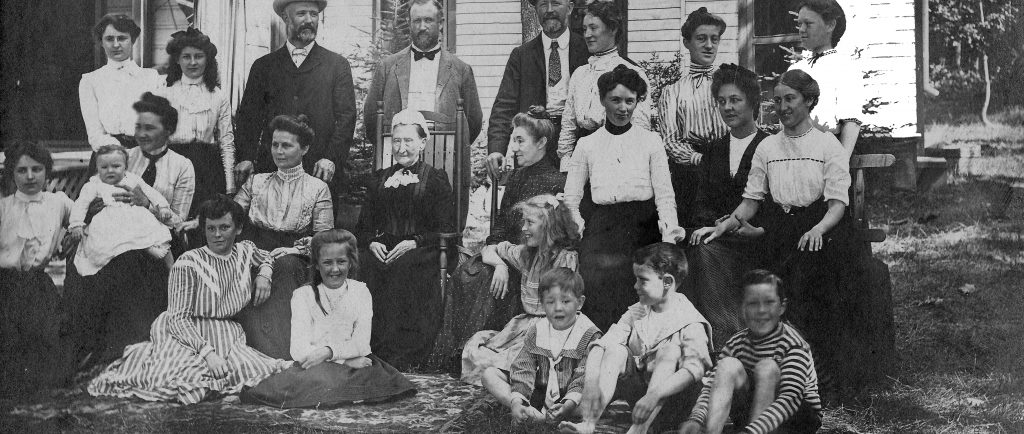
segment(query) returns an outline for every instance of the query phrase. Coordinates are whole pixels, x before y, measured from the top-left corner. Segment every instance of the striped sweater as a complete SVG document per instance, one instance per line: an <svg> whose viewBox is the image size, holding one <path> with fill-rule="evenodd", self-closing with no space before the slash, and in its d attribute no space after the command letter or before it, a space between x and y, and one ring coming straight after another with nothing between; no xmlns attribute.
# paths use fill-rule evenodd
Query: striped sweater
<svg viewBox="0 0 1024 434"><path fill-rule="evenodd" d="M785 323L781 323L776 329L766 336L759 338L750 335L749 329L745 329L732 336L723 348L719 359L727 357L735 357L749 372L761 360L771 358L779 365L781 373L780 381L775 401L743 429L742 433L761 434L772 432L795 413L805 401L816 410L822 409L818 392L817 377L809 344L803 338L793 327ZM709 401L714 378L713 373L708 379L689 418L703 425L707 417Z"/></svg>

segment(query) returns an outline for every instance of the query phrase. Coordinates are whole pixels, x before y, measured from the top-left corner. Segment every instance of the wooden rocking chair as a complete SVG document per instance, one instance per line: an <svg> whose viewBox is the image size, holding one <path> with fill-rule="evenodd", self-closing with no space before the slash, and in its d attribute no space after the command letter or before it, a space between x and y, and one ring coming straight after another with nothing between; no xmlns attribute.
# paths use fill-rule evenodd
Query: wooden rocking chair
<svg viewBox="0 0 1024 434"><path fill-rule="evenodd" d="M463 100L458 99L454 123L448 115L435 112L421 111L425 119L434 125L430 129L430 136L421 158L427 164L445 171L453 188L455 206L457 211L456 232L440 234L440 253L439 257L441 298L443 304L447 295L448 273L449 258L458 254L458 242L466 223L471 185L469 181L469 144L468 123L465 114ZM395 163L387 139L391 136L390 119L384 118L384 101L377 101L377 109L375 118L377 135L375 139L374 160L374 170L389 167Z"/></svg>

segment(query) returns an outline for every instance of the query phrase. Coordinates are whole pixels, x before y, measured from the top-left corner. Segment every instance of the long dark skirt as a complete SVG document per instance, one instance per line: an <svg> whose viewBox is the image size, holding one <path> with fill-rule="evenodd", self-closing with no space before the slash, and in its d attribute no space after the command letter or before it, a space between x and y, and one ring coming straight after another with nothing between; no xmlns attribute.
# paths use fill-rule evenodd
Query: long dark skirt
<svg viewBox="0 0 1024 434"><path fill-rule="evenodd" d="M744 327L741 316L742 290L740 280L743 274L754 267L753 250L754 246L752 241L727 236L706 244L701 243L695 246L686 246L685 251L689 267L689 282L682 291L711 324L713 332L713 347L719 351L729 338Z"/></svg>
<svg viewBox="0 0 1024 434"><path fill-rule="evenodd" d="M310 282L308 258L296 255L286 255L275 260L270 297L257 307L251 303L244 308L235 317L245 330L247 344L264 354L277 359L290 360L291 297L294 290Z"/></svg>
<svg viewBox="0 0 1024 434"><path fill-rule="evenodd" d="M74 252L67 259L64 301L66 317L61 326L61 337L68 356L68 374L72 374L79 368L112 361L121 357L125 346L148 340L152 321L167 308L167 286L169 271L162 260L154 258L143 250L134 250L117 256L94 275L82 277L74 266Z"/></svg>
<svg viewBox="0 0 1024 434"><path fill-rule="evenodd" d="M602 330L607 330L610 325L616 322L629 306L638 300L634 288L635 279L632 269L632 256L635 250L643 246L660 241L660 235L657 225L658 217L654 200L640 202L630 202L608 205L594 205L586 224L580 246L579 263L579 273L583 276L587 298L582 311Z"/></svg>
<svg viewBox="0 0 1024 434"><path fill-rule="evenodd" d="M424 364L431 352L442 320L442 307L440 293L438 255L438 247L425 246L410 250L390 264L385 265L374 257L368 250L362 250L360 260L361 269L360 278L366 283L372 294L374 313L373 317L371 347L374 353L400 370L405 371Z"/></svg>
<svg viewBox="0 0 1024 434"><path fill-rule="evenodd" d="M199 205L205 201L214 197L213 195L226 193L226 179L219 144L213 144L198 142L174 143L168 145L170 149L190 160L195 170L195 191L188 217L192 220L197 214Z"/></svg>
<svg viewBox="0 0 1024 434"><path fill-rule="evenodd" d="M844 218L839 224L824 236L824 246L819 252L797 251L799 237L821 220L827 211L826 202L817 202L808 207L784 213L778 206L768 205L764 233L758 257L764 258L769 269L780 275L786 284L788 301L785 317L801 331L811 345L822 386L826 391L839 391L844 388L854 387L861 382L857 361L860 357L852 353L851 348L861 348L864 328L862 314L864 300L862 282L867 261L857 244L848 218Z"/></svg>
<svg viewBox="0 0 1024 434"><path fill-rule="evenodd" d="M59 384L61 373L56 359L61 355L59 338L60 316L60 296L54 283L44 270L25 271L0 269L0 396L19 396Z"/></svg>
<svg viewBox="0 0 1024 434"><path fill-rule="evenodd" d="M373 403L413 395L416 391L415 385L393 367L371 353L372 366L356 369L332 362L325 362L308 369L303 369L297 365L265 379L256 386L242 393L240 399L245 403L266 405L281 408L310 408L325 409L353 403Z"/></svg>
<svg viewBox="0 0 1024 434"><path fill-rule="evenodd" d="M509 293L502 299L495 299L489 291L494 268L482 262L481 255L477 254L457 267L453 274L449 292L445 301L444 312L444 322L431 355L429 367L457 374L463 348L470 337L477 332L483 330L499 330L516 315L522 312L520 297L520 274L514 270L510 270L509 283Z"/></svg>

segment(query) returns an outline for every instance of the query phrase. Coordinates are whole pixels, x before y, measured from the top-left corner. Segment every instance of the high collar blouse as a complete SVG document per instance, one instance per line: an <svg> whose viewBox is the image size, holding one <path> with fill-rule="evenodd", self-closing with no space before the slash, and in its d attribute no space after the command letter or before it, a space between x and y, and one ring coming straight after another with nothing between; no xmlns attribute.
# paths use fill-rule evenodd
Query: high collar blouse
<svg viewBox="0 0 1024 434"><path fill-rule="evenodd" d="M233 170L235 158L234 135L230 102L222 88L217 87L210 91L202 78L194 79L182 75L181 79L170 85L159 88L156 93L167 98L171 104L178 112L178 122L176 130L170 137L170 143L188 143L196 141L208 144L219 145L223 167L225 168L226 185L230 188L234 186Z"/></svg>
<svg viewBox="0 0 1024 434"><path fill-rule="evenodd" d="M41 192L31 196L18 191L13 194L0 199L0 268L26 270L44 267L48 264L51 257L60 246L59 242L64 233L63 228L68 225L73 202L62 192Z"/></svg>
<svg viewBox="0 0 1024 434"><path fill-rule="evenodd" d="M288 169L281 169L272 173L253 174L235 196L235 201L248 211L252 224L262 229L293 234L311 235L317 232L334 228L333 211L333 204L327 184L321 180L306 173L301 165Z"/></svg>
<svg viewBox="0 0 1024 434"><path fill-rule="evenodd" d="M139 67L131 58L119 63L108 59L107 64L92 72L83 74L79 86L79 101L89 143L93 150L105 145L112 145L120 143L112 136L118 134L133 135L137 114L131 106L138 101L143 93L155 91L160 85L160 77L156 70Z"/></svg>
<svg viewBox="0 0 1024 434"><path fill-rule="evenodd" d="M648 85L648 97L638 103L632 118L633 125L650 131L654 112L649 101L650 81L643 69L620 56L615 49L591 56L587 65L580 66L570 77L568 94L563 113L557 152L560 162L560 170L567 173L572 154L578 140L577 129L596 130L605 123L606 111L602 104L597 84L598 78L603 74L612 70L621 64L637 72Z"/></svg>

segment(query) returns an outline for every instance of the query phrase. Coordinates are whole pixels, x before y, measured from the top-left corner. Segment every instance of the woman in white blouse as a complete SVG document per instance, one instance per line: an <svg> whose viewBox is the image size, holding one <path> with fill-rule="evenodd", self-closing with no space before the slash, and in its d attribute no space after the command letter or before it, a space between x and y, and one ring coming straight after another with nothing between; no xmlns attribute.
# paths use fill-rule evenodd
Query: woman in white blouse
<svg viewBox="0 0 1024 434"><path fill-rule="evenodd" d="M781 76L775 90L776 109L784 130L763 140L755 151L742 201L727 219L720 222L705 243L737 230L759 213L765 232L759 239L761 264L782 277L788 288L787 319L803 332L812 346L822 386L827 395L848 387L857 387L866 374L863 366L873 366L863 357L872 357L864 349L883 342L870 342L865 335L862 314L865 303L861 281L866 263L845 213L849 200L848 190L851 184L848 154L834 135L815 128L810 115L822 94L817 82L803 70L789 70Z"/></svg>
<svg viewBox="0 0 1024 434"><path fill-rule="evenodd" d="M194 216L199 204L218 193L233 193L235 189L233 173L235 154L231 109L227 94L220 88L216 47L206 35L193 28L173 34L166 49L170 59L165 87L159 89L156 93L167 98L179 113L177 128L170 138L170 148L189 159L193 164L196 174L196 188L189 218Z"/></svg>
<svg viewBox="0 0 1024 434"><path fill-rule="evenodd" d="M621 65L602 75L596 82L606 117L603 127L579 141L573 153L565 188L565 200L582 231L579 272L585 279L588 296L584 311L601 329L608 329L636 299L631 290L634 280L631 256L637 248L662 240L673 242L682 232L678 225L674 192L671 185L666 152L659 134L632 125L634 111L644 98L648 89L645 80L633 69ZM580 209L587 185L593 204L592 209Z"/></svg>

